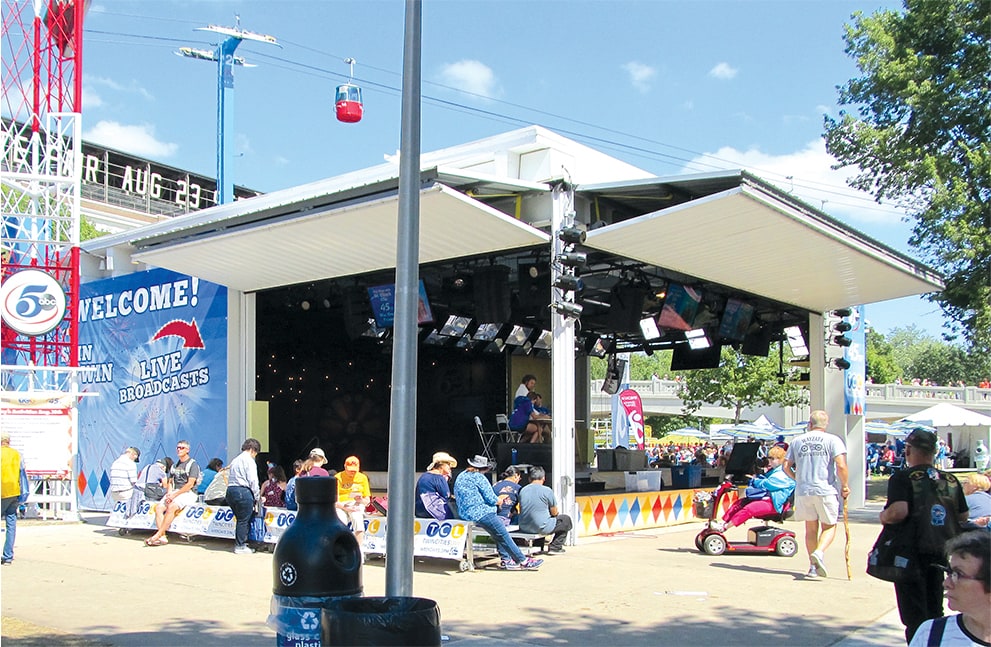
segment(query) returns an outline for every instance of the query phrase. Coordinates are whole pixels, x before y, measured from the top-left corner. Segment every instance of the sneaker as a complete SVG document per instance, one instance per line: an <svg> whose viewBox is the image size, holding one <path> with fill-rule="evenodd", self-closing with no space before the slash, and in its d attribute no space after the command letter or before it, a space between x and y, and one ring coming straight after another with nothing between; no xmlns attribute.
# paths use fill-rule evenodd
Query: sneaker
<svg viewBox="0 0 991 647"><path fill-rule="evenodd" d="M810 566L809 572L805 574L805 577L810 578L817 578L818 576L817 572L814 566Z"/></svg>
<svg viewBox="0 0 991 647"><path fill-rule="evenodd" d="M548 552L554 554L558 554L565 553L566 551L564 547L552 546L548 547Z"/></svg>
<svg viewBox="0 0 991 647"><path fill-rule="evenodd" d="M524 570L537 570L544 561L541 559L527 558L518 568L522 568Z"/></svg>
<svg viewBox="0 0 991 647"><path fill-rule="evenodd" d="M255 550L247 546L238 546L233 549L234 554L251 554L255 552Z"/></svg>
<svg viewBox="0 0 991 647"><path fill-rule="evenodd" d="M816 551L810 554L813 568L818 576L824 578L828 577L827 569L824 564L822 552Z"/></svg>
<svg viewBox="0 0 991 647"><path fill-rule="evenodd" d="M710 521L709 526L710 529L721 533L725 531L725 523L721 521Z"/></svg>
<svg viewBox="0 0 991 647"><path fill-rule="evenodd" d="M500 564L500 568L504 570L521 570L522 566L514 561L510 560L503 560Z"/></svg>

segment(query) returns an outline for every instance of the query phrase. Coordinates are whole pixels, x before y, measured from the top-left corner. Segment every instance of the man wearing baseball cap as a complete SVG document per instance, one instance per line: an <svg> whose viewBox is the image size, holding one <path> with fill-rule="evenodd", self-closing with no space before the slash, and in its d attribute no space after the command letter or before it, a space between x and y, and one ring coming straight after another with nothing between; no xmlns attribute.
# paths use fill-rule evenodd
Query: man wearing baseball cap
<svg viewBox="0 0 991 647"><path fill-rule="evenodd" d="M961 485L954 475L937 470L933 465L938 440L935 432L922 428L915 428L905 440L905 468L894 472L889 479L887 502L879 517L882 524L896 526L898 534L905 534L916 550L919 576L907 581L894 583L897 604L901 621L905 628L906 640L910 642L917 629L926 620L943 616L943 572L939 567L947 565L944 547L946 541L960 532L960 525L968 519L968 508Z"/></svg>
<svg viewBox="0 0 991 647"><path fill-rule="evenodd" d="M337 503L338 515L344 523L350 522L351 527L359 546L362 546L364 534L364 511L370 500L371 495L368 477L360 471L360 460L355 456L350 456L345 459L343 471L336 473L338 489L338 498Z"/></svg>

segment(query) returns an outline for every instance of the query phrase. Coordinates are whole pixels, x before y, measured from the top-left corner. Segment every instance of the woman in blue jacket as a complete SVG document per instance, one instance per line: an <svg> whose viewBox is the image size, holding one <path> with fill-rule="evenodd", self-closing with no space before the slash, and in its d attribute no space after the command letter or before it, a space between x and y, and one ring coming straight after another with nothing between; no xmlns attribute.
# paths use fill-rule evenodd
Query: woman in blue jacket
<svg viewBox="0 0 991 647"><path fill-rule="evenodd" d="M753 517L766 517L781 513L786 502L795 488L795 482L782 471L781 464L785 457L785 450L779 447L772 447L768 453L768 469L765 473L752 478L745 497L741 498L729 508L723 516L724 524L714 524L715 528L721 531L743 524Z"/></svg>

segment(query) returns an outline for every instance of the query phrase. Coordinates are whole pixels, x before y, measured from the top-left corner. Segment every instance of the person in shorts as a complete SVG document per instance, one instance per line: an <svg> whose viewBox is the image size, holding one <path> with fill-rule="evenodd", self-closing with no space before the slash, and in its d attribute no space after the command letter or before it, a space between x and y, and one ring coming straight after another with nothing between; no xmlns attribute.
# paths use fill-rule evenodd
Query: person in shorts
<svg viewBox="0 0 991 647"><path fill-rule="evenodd" d="M150 546L158 546L167 544L166 532L177 514L186 507L197 502L197 495L195 490L200 474L200 469L197 463L190 455L190 443L184 439L177 442L177 461L172 467L169 492L165 496L155 507L157 532L144 543Z"/></svg>
<svg viewBox="0 0 991 647"><path fill-rule="evenodd" d="M795 480L795 520L805 521L805 543L810 563L808 577L827 577L828 573L824 561L824 554L834 539L839 512L839 497L846 499L850 493L845 445L839 437L826 431L829 417L825 411L817 410L811 413L807 432L795 438L789 446L783 467L786 474Z"/></svg>

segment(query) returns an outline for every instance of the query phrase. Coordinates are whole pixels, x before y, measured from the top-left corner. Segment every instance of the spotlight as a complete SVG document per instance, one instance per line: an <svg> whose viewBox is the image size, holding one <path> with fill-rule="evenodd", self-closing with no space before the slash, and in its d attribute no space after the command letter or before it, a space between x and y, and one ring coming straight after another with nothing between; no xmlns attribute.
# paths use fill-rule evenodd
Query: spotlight
<svg viewBox="0 0 991 647"><path fill-rule="evenodd" d="M586 232L578 227L565 227L558 233L558 237L566 244L580 244L585 242L586 238Z"/></svg>
<svg viewBox="0 0 991 647"><path fill-rule="evenodd" d="M658 328L657 323L653 316L642 319L640 322L640 327L645 340L650 340L659 338L661 334Z"/></svg>
<svg viewBox="0 0 991 647"><path fill-rule="evenodd" d="M573 291L579 290L580 285L580 280L577 278L571 275L564 274L559 276L553 286L562 290Z"/></svg>
<svg viewBox="0 0 991 647"><path fill-rule="evenodd" d="M831 314L836 317L843 318L849 317L852 313L852 309L846 308L841 309L833 310Z"/></svg>
<svg viewBox="0 0 991 647"><path fill-rule="evenodd" d="M583 308L580 304L578 304L567 302L556 302L551 306L555 311L567 317L577 318L582 314Z"/></svg>
<svg viewBox="0 0 991 647"><path fill-rule="evenodd" d="M838 332L842 333L850 331L852 329L852 325L846 321L841 321L833 325L833 329Z"/></svg>
<svg viewBox="0 0 991 647"><path fill-rule="evenodd" d="M711 346L711 342L704 329L694 329L692 330L686 331L685 335L688 341L689 347L693 350L699 350L708 348Z"/></svg>
<svg viewBox="0 0 991 647"><path fill-rule="evenodd" d="M843 370L849 369L851 365L850 362L842 358L838 358L833 360L833 365L837 368Z"/></svg>
<svg viewBox="0 0 991 647"><path fill-rule="evenodd" d="M570 267L576 267L584 265L586 263L587 255L582 252L569 252L567 253L563 253L557 256L557 259L562 265Z"/></svg>
<svg viewBox="0 0 991 647"><path fill-rule="evenodd" d="M848 347L852 344L852 340L850 338L843 335L839 335L832 338L833 343L839 346L844 347Z"/></svg>
<svg viewBox="0 0 991 647"><path fill-rule="evenodd" d="M303 300L300 305L301 309L305 311L309 311L311 307L311 304L309 300Z"/></svg>

